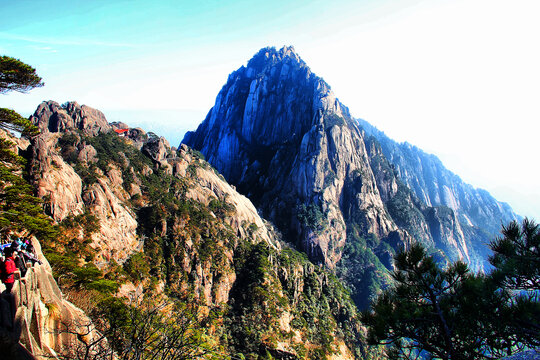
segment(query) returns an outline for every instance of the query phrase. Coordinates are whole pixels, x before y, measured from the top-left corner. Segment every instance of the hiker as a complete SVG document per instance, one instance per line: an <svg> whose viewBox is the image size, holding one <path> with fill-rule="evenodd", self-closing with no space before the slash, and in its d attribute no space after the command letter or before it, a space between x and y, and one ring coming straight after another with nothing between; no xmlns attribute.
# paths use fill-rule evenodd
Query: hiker
<svg viewBox="0 0 540 360"><path fill-rule="evenodd" d="M11 244L11 248L15 251L19 251L20 249L20 242L18 238L14 239L16 240L13 240Z"/></svg>
<svg viewBox="0 0 540 360"><path fill-rule="evenodd" d="M25 261L29 261L33 264L31 265L34 266L36 262L37 263L41 265L42 263L37 257L35 253L35 250L31 241L27 240L26 250L22 253L25 259Z"/></svg>
<svg viewBox="0 0 540 360"><path fill-rule="evenodd" d="M2 265L1 271L2 273L2 281L6 288L5 292L10 294L14 285L15 279L15 272L17 269L13 255L13 251L10 246L4 250L5 255L5 259Z"/></svg>
<svg viewBox="0 0 540 360"><path fill-rule="evenodd" d="M24 238L20 237L19 237L17 241L18 241L19 246L19 250L25 250L27 245L27 243L26 243Z"/></svg>
<svg viewBox="0 0 540 360"><path fill-rule="evenodd" d="M19 270L21 275L21 277L25 277L27 270L25 260L21 251L13 251L13 258L16 266Z"/></svg>

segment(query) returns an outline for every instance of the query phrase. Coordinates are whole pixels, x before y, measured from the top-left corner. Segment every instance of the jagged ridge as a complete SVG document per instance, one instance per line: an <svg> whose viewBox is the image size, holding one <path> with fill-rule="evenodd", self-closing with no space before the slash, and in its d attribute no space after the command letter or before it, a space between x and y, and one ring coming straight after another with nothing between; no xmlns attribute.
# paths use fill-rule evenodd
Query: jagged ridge
<svg viewBox="0 0 540 360"><path fill-rule="evenodd" d="M500 229L500 222L506 223L519 218L507 203L499 202L485 190L477 189L461 180L459 176L446 169L440 160L434 155L425 153L420 149L406 142L398 143L364 120L358 119L359 123L368 134L374 136L380 144L384 154L395 166L402 180L414 191L418 198L428 205L442 205L447 206L458 212L462 221L470 225L488 229L493 234L498 234Z"/></svg>

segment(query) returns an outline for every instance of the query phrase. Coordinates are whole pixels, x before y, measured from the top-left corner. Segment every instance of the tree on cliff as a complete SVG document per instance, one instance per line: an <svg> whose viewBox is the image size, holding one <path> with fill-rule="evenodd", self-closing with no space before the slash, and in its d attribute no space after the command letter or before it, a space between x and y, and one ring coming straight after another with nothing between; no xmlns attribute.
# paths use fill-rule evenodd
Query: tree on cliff
<svg viewBox="0 0 540 360"><path fill-rule="evenodd" d="M1 94L11 91L26 92L37 87L43 86L42 78L37 75L35 69L17 59L6 56L0 56L0 94Z"/></svg>
<svg viewBox="0 0 540 360"><path fill-rule="evenodd" d="M518 310L511 292L499 286L486 275L471 273L466 264L457 262L442 270L421 245L413 245L410 249L398 253L395 258L396 269L393 274L395 285L381 294L372 304L370 309L364 313L363 320L368 326L368 342L372 344L382 344L389 345L389 357L396 359L408 359L424 356L439 359L485 359L498 358L521 349L526 345L535 345L516 332L513 323L513 318Z"/></svg>
<svg viewBox="0 0 540 360"><path fill-rule="evenodd" d="M16 147L7 134L11 131L15 131L26 137L31 137L37 135L39 131L29 120L24 118L12 109L0 108L0 128L7 133L0 137L0 236L12 230L19 231L26 230L38 236L50 236L54 231L49 218L43 214L41 200L33 195L33 189L23 177L25 160L15 152ZM26 92L33 88L43 85L40 77L35 73L35 69L14 58L3 56L0 59L0 94L4 94L10 91Z"/></svg>
<svg viewBox="0 0 540 360"><path fill-rule="evenodd" d="M509 289L520 291L529 291L534 292L540 290L540 227L535 222L525 218L520 226L519 222L514 221L503 227L502 232L503 236L491 242L490 246L494 253L489 259L490 263L496 268L492 275L501 285Z"/></svg>
<svg viewBox="0 0 540 360"><path fill-rule="evenodd" d="M533 221L525 218L521 225L516 220L504 227L501 232L503 236L498 238L491 242L490 246L494 253L489 259L495 269L491 274L491 278L498 286L512 291L515 295L512 300L512 305L515 310L509 324L513 332L531 346L540 346L540 226Z"/></svg>
<svg viewBox="0 0 540 360"><path fill-rule="evenodd" d="M35 69L17 59L6 56L0 56L0 94L4 94L11 91L26 92L30 90L44 85L41 78L36 73ZM0 128L9 131L15 131L27 136L36 135L38 132L36 127L32 125L30 121L24 118L13 110L0 108Z"/></svg>
<svg viewBox="0 0 540 360"><path fill-rule="evenodd" d="M126 360L185 360L206 359L209 354L219 353L219 349L210 347L205 332L206 330L199 320L196 307L179 301L160 301L148 297L133 299L133 304L126 304L121 298L107 297L90 313L95 321L82 324L75 322L61 323L57 330L59 335L73 335L76 340L62 354L58 354L59 359L72 360L107 360L115 358Z"/></svg>

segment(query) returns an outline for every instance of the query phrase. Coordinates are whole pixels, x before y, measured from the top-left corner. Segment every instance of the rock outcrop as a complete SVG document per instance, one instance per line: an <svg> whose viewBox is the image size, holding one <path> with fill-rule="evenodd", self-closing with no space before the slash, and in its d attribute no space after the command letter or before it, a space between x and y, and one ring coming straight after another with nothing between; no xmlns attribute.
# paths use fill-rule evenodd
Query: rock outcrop
<svg viewBox="0 0 540 360"><path fill-rule="evenodd" d="M98 110L85 106L81 106L75 102L71 102L61 105L53 101L42 102L36 110L30 119L40 130L41 134L49 132L54 133L62 132L68 129L78 129L83 131L88 134L95 135L102 131L109 131L111 128L102 112Z"/></svg>
<svg viewBox="0 0 540 360"><path fill-rule="evenodd" d="M138 226L133 211L125 204L130 196L122 187L123 179L117 168L111 167L106 174L101 173L92 184L84 184L80 176L69 161L77 161L88 166L98 161L96 148L81 141L77 131L88 136L97 136L102 133L107 133L112 129L101 112L84 105L80 107L75 101L61 106L51 101L41 104L30 119L43 132L33 140L31 148L31 175L37 190L37 195L45 200L46 210L58 223L70 216L76 216L88 212L99 218L99 230L93 236L92 245L98 254L96 263L104 264L112 259L122 264L141 244L136 231ZM62 148L62 143L70 140L70 149Z"/></svg>
<svg viewBox="0 0 540 360"><path fill-rule="evenodd" d="M84 205L82 197L82 180L70 165L65 163L63 159L56 150L56 145L61 134L57 133L46 132L37 137L32 146L32 171L37 190L37 195L46 200L46 207L50 215L57 221L61 221L69 215L78 215L84 212Z"/></svg>
<svg viewBox="0 0 540 360"><path fill-rule="evenodd" d="M73 349L79 341L76 333L85 334L82 338L87 342L100 335L93 329L92 320L81 310L65 299L53 277L51 267L41 252L39 242L33 238L33 244L41 264L36 264L28 269L23 279L18 272L18 278L10 294L3 293L0 297L0 358L13 360L50 359L58 359L59 354L65 354L66 349ZM1 284L0 290L4 290Z"/></svg>

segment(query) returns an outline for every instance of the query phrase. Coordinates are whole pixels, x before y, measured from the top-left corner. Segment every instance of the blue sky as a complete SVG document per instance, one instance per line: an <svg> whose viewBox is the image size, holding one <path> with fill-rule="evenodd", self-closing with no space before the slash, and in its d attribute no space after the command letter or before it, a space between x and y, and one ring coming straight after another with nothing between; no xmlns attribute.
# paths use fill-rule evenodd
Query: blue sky
<svg viewBox="0 0 540 360"><path fill-rule="evenodd" d="M28 116L42 100L66 101L73 100L102 110L110 121L123 121L162 134L176 146L187 130L194 129L204 118L229 73L241 66L262 47L292 45L317 75L323 77L354 116L364 118L397 140L409 142L440 157L448 167L474 186L485 188L500 200L509 202L519 213L540 219L540 170L537 165L540 124L540 52L538 45L540 3L536 0L486 0L270 1L51 1L0 0L0 53L18 58L35 67L47 85L27 93L0 96L0 107L10 107Z"/></svg>

